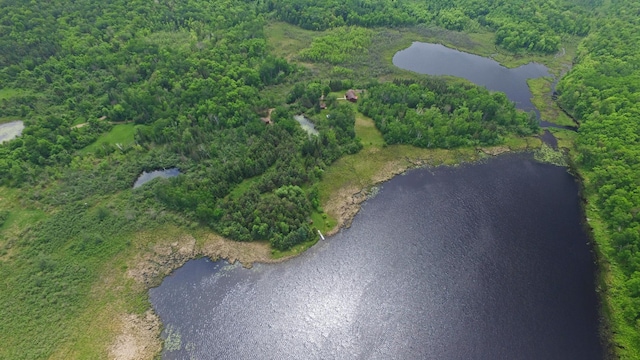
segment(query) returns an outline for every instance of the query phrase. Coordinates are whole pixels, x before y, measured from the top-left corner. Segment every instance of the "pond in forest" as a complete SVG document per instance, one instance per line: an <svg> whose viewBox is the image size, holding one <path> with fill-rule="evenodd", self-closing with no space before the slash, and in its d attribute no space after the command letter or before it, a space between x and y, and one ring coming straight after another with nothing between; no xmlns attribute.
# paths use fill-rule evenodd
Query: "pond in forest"
<svg viewBox="0 0 640 360"><path fill-rule="evenodd" d="M302 255L281 264L257 264L251 269L221 261L193 260L167 277L159 287L149 290L152 306L165 324L163 359L210 359L221 358L256 359L602 359L593 259L583 227L577 182L564 168L535 162L530 155L504 155L478 164L413 170L384 183L376 196L366 201L350 227L322 241Z"/></svg>
<svg viewBox="0 0 640 360"><path fill-rule="evenodd" d="M21 135L21 134L25 127L23 121L12 121L4 124L0 124L0 143L6 141L11 140Z"/></svg>
<svg viewBox="0 0 640 360"><path fill-rule="evenodd" d="M548 76L552 75L544 65L536 63L531 63L512 69L503 66L493 59L459 51L438 44L415 42L408 48L400 51L395 54L392 61L394 65L400 68L423 74L436 75L449 75L466 79L478 85L485 86L488 90L504 92L515 104L517 108L527 111L533 111L540 115L531 101L532 95L527 84L527 79Z"/></svg>
<svg viewBox="0 0 640 360"><path fill-rule="evenodd" d="M303 115L295 115L294 118L300 125L304 131L305 130L309 135L318 135L319 133L315 128L315 124Z"/></svg>
<svg viewBox="0 0 640 360"><path fill-rule="evenodd" d="M149 172L144 172L138 177L133 186L134 189L139 187L148 182L154 179L159 177L164 178L169 178L177 176L180 174L180 170L177 168L169 168L171 169L166 169L153 171Z"/></svg>

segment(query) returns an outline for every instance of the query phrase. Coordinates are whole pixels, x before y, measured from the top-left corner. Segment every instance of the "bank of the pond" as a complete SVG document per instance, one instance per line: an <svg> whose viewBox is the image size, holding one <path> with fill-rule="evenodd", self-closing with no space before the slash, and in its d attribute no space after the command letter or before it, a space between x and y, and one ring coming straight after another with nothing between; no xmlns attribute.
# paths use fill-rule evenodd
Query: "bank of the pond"
<svg viewBox="0 0 640 360"><path fill-rule="evenodd" d="M413 168L427 166L452 165L475 162L500 154L538 149L541 143L538 138L511 138L505 146L448 150L426 150L403 145L385 146L376 138L381 136L373 126L372 120L358 114L356 131L367 145L357 154L345 156L328 168L320 185L321 202L328 219L327 223L333 225L324 235L333 235L343 228L348 227L362 204L374 190L376 185L386 181ZM236 242L204 230L192 231L162 229L139 235L146 238L157 237L154 241L134 241L142 244L128 263L126 277L133 280L140 292L146 292L149 288L159 285L163 278L192 259L206 257L216 260L223 259L233 263L237 261L247 268L256 263L279 263L301 254L316 242L311 242L289 252L281 253L276 257L267 242ZM160 344L160 327L154 326L158 320L154 313L143 312L138 314L132 313L120 314L120 329L109 349L111 356L117 359L128 359L123 354L135 354L140 358L152 358Z"/></svg>
<svg viewBox="0 0 640 360"><path fill-rule="evenodd" d="M600 334L605 351L605 360L614 360L619 359L617 346L614 341L616 334L616 324L623 310L617 307L614 294L618 275L614 273L604 252L604 245L601 239L607 239L605 227L599 217L598 213L589 206L589 202L593 200L586 190L584 174L576 165L574 159L567 157L570 161L568 167L572 175L576 177L579 188L579 194L581 201L581 208L584 228L589 240L589 244L593 252L596 265L596 290L599 302L600 330Z"/></svg>
<svg viewBox="0 0 640 360"><path fill-rule="evenodd" d="M249 272L233 267L218 280L189 275L188 283L184 283L184 271L169 279L170 294L156 288L152 293L152 300L169 326L171 349L181 351L166 355L170 358L184 358L188 353L200 358L204 353L245 358L251 353L278 354L285 349L290 354L306 354L307 358L351 358L360 354L400 354L404 358L424 358L425 352L437 358L459 358L473 354L495 355L491 358L513 358L514 351L527 357L601 359L597 335L597 309L593 284L593 261L580 226L579 203L574 179L562 168L536 163L526 156L502 156L496 159L455 169L451 167L414 171L385 183L383 190L364 207L353 227L342 232L301 258L276 267L260 266ZM401 337L375 337L390 328ZM282 339L277 342L253 341L254 337ZM372 334L383 346L369 347ZM293 327L297 336L286 336ZM531 335L538 339L534 345L529 341ZM183 338L182 347L175 336ZM270 302L260 300L269 295ZM419 277L407 273L425 274Z"/></svg>

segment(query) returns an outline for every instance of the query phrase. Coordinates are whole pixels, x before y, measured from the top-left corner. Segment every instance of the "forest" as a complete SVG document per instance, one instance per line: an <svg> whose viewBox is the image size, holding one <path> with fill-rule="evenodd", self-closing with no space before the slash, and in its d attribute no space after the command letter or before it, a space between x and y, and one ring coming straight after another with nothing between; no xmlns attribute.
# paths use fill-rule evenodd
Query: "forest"
<svg viewBox="0 0 640 360"><path fill-rule="evenodd" d="M504 95L462 82L440 78L386 79L354 77L352 59L367 55L376 29L433 26L461 32L491 32L493 47L520 56L561 52L563 39L583 37L572 69L556 86L558 104L579 123L576 165L585 187L587 215L610 279L606 284L614 344L621 359L640 355L640 177L639 153L640 45L639 5L629 0L553 0L496 2L472 0L436 1L349 0L177 1L66 1L32 2L17 0L0 5L0 124L22 119L26 127L19 138L0 143L0 273L4 286L0 292L0 358L51 358L79 336L86 327L79 315L96 305L90 293L111 262L121 254L137 251L130 235L169 224L183 229L207 229L232 240L265 242L278 252L317 240L318 218L325 216L318 189L324 173L337 161L364 148L354 129L358 113L372 118L386 145L403 144L432 149L501 145L507 136L530 136L540 131L535 116L517 111ZM276 20L314 31L324 31L292 60L270 48L264 28ZM136 190L130 189L140 172L177 166L182 174L172 179L156 180ZM137 312L148 307L145 296L127 287L126 293ZM304 113L313 121L318 135L307 134L292 116ZM365 91L357 105L336 99L353 87ZM86 348L76 349L76 358L104 357L90 341ZM314 64L329 64L339 70L324 75L313 70Z"/></svg>
<svg viewBox="0 0 640 360"><path fill-rule="evenodd" d="M579 135L576 145L578 152L577 161L587 197L587 216L603 256L603 265L609 268L609 290L612 295L609 304L621 358L637 358L640 354L639 344L640 330L640 114L640 70L637 65L640 60L640 26L637 15L640 11L640 3L614 0L603 16L597 19L591 32L582 43L572 71L562 79L557 88L559 104L580 122Z"/></svg>
<svg viewBox="0 0 640 360"><path fill-rule="evenodd" d="M448 84L440 79L421 83L410 81L399 81L379 84L369 87L367 95L359 104L359 111L372 118L388 144L410 144L418 147L431 148L451 148L465 146L497 145L503 142L502 136L514 133L523 136L537 133L539 129L538 120L534 113L528 114L517 112L513 103L509 101L503 93L491 93L486 89L466 84Z"/></svg>

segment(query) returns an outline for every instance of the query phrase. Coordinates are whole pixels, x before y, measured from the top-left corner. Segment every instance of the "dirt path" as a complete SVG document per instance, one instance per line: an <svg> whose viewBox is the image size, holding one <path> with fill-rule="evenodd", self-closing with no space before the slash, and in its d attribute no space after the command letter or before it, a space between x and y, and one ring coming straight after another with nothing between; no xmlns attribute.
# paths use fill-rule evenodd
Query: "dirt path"
<svg viewBox="0 0 640 360"><path fill-rule="evenodd" d="M108 121L108 123L112 125L116 125L132 123L134 121L132 120L128 120L126 121L116 122L112 121ZM86 122L85 123L77 124L71 127L71 129L80 128L87 126L90 123ZM97 119L101 121L107 119L106 115L101 117Z"/></svg>

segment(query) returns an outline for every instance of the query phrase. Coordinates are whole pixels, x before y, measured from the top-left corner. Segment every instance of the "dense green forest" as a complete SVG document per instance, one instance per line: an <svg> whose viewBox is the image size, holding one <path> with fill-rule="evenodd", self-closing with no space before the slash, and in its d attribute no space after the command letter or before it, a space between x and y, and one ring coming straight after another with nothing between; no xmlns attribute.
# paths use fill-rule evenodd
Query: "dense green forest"
<svg viewBox="0 0 640 360"><path fill-rule="evenodd" d="M403 143L426 148L450 148L462 146L496 145L502 143L502 136L507 134L530 135L536 133L539 129L538 120L535 115L517 112L513 103L502 93L491 93L483 88L467 84L448 84L443 80L433 80L420 83L413 81L401 81L379 84L369 87L366 95L359 105L360 111L374 120L377 127L382 133L387 144Z"/></svg>
<svg viewBox="0 0 640 360"><path fill-rule="evenodd" d="M586 35L589 30L589 9L599 4L599 0L569 1L558 0L554 1L489 1L467 0L441 1L434 0L418 1L371 0L367 1L353 0L299 0L287 1L265 0L266 12L274 12L276 18L310 30L320 30L347 25L356 25L366 27L388 26L392 27L434 23L449 30L466 31L488 28L496 33L494 43L512 51L529 51L552 53L559 50L561 35Z"/></svg>
<svg viewBox="0 0 640 360"><path fill-rule="evenodd" d="M18 0L0 4L0 123L21 119L26 125L21 137L0 144L0 273L3 283L0 293L0 358L48 358L87 327L77 317L94 304L89 294L113 257L135 249L131 234L168 224L187 229L205 228L237 241L264 241L280 251L318 238L312 216L324 213L317 189L325 171L345 155L358 153L364 146L354 130L357 110L373 119L386 144L407 144L427 148L450 148L501 144L508 135L527 136L539 131L535 118L515 110L506 97L466 83L422 77L418 80L387 82L355 77L347 68L320 76L272 51L263 28L272 21L283 21L311 30L327 30L296 56L302 62L348 66L356 56L367 56L376 27L438 26L455 31L492 32L495 46L519 55L557 53L565 37L587 35L580 47L574 69L558 84L558 102L581 123L577 146L579 171L584 177L589 204L588 214L597 226L595 235L612 274L610 302L614 339L623 358L637 358L640 347L640 265L637 254L640 241L640 170L638 166L640 75L638 5L626 0L603 4L589 0L487 1L298 0L132 1L65 1L33 2ZM179 167L181 176L130 189L139 174L143 171ZM304 112L313 119L318 135L307 134L292 116ZM336 99L345 89L365 89L358 106ZM84 349L71 357L92 358L106 350ZM136 299L141 296L128 287L125 294Z"/></svg>
<svg viewBox="0 0 640 360"><path fill-rule="evenodd" d="M594 30L581 44L574 69L558 84L558 102L580 122L579 135L576 146L578 150L578 164L583 177L588 201L587 213L604 257L603 265L611 269L608 278L611 296L609 304L621 358L640 358L640 101L640 16L640 4L636 2L613 0L594 25Z"/></svg>

